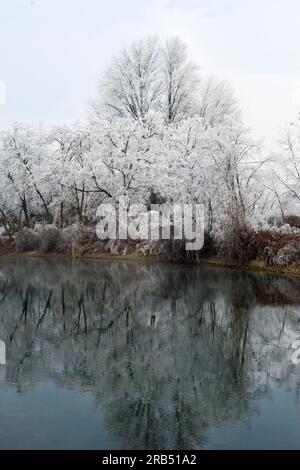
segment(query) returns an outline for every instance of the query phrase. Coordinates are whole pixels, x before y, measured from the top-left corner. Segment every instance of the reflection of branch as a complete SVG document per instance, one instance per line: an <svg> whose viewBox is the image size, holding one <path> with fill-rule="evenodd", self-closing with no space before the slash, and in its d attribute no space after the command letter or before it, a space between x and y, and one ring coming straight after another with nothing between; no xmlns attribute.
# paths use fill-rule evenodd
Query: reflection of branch
<svg viewBox="0 0 300 470"><path fill-rule="evenodd" d="M1 300L0 298L0 303L2 303L4 301L8 294L9 290L10 289L6 289L8 285L9 281L9 279L6 279L6 281L4 285L1 290L2 296Z"/></svg>
<svg viewBox="0 0 300 470"><path fill-rule="evenodd" d="M79 310L77 322L77 335L79 334L80 326L81 311L83 313L84 321L84 329L86 336L87 334L87 322L85 309L84 304L84 293L82 293L78 304Z"/></svg>
<svg viewBox="0 0 300 470"><path fill-rule="evenodd" d="M247 322L245 328L243 341L242 352L241 369L244 364L245 358L245 350L246 346L247 338L249 323L249 319L247 316Z"/></svg>
<svg viewBox="0 0 300 470"><path fill-rule="evenodd" d="M25 320L25 324L27 319L28 307L29 297L31 290L31 286L28 286L26 290L25 299L23 300L22 298L22 302L23 306L22 312L13 330L13 331L9 336L10 342L12 342L17 331L19 322L21 321L24 316Z"/></svg>
<svg viewBox="0 0 300 470"><path fill-rule="evenodd" d="M39 319L37 324L36 327L35 331L37 332L39 327L44 319L48 309L50 308L50 303L53 291L51 290L48 297L44 310L43 314L42 315Z"/></svg>
<svg viewBox="0 0 300 470"><path fill-rule="evenodd" d="M111 320L107 326L103 328L101 325L99 329L98 330L98 336L97 343L96 347L98 348L100 344L100 341L101 335L109 330L110 330L117 320L118 320L122 317L125 312L128 316L128 314L131 310L131 308L129 305L125 307L114 320ZM101 319L101 324L102 322L102 317Z"/></svg>
<svg viewBox="0 0 300 470"><path fill-rule="evenodd" d="M53 292L52 290L51 290L48 297L43 313L39 319L36 326L35 331L35 333L26 351L22 357L19 361L17 369L17 373L16 376L18 377L20 370L21 367L25 359L31 356L32 348L35 341L37 332L46 315L47 311L50 307L50 303Z"/></svg>
<svg viewBox="0 0 300 470"><path fill-rule="evenodd" d="M283 320L281 329L279 335L278 339L278 343L277 346L279 347L280 342L282 335L284 331L287 315L287 309L285 312L284 318Z"/></svg>

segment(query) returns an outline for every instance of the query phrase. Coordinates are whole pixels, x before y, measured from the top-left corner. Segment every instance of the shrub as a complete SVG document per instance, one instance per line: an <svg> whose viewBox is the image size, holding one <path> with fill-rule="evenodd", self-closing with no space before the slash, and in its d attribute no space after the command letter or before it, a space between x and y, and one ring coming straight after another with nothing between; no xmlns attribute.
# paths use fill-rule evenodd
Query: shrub
<svg viewBox="0 0 300 470"><path fill-rule="evenodd" d="M0 239L0 254L14 253L16 249L15 244L15 240L7 236L1 236Z"/></svg>
<svg viewBox="0 0 300 470"><path fill-rule="evenodd" d="M300 216L291 214L283 217L275 216L269 217L268 222L270 226L275 227L281 227L285 225L288 225L293 228L297 228L300 229Z"/></svg>
<svg viewBox="0 0 300 470"><path fill-rule="evenodd" d="M257 258L263 261L267 264L271 266L284 267L291 263L298 261L300 257L300 233L282 233L276 230L267 230L263 231L259 231L254 233L250 242L256 246Z"/></svg>
<svg viewBox="0 0 300 470"><path fill-rule="evenodd" d="M39 247L39 237L37 233L36 233L31 229L24 227L24 228L17 232L15 237L16 251L19 252L36 251Z"/></svg>
<svg viewBox="0 0 300 470"><path fill-rule="evenodd" d="M294 215L289 215L284 217L284 224L287 224L291 226L289 227L294 227L300 229L300 216Z"/></svg>
<svg viewBox="0 0 300 470"><path fill-rule="evenodd" d="M135 245L135 250L136 254L142 254L145 256L150 255L157 256L168 262L194 263L199 260L201 251L186 251L186 240L178 240L172 239L170 240L156 240L144 241L140 242Z"/></svg>
<svg viewBox="0 0 300 470"><path fill-rule="evenodd" d="M106 248L107 242L99 240L96 233L95 227L89 227L79 224L77 224L72 226L71 236L68 236L68 250L71 249L72 256L82 256L84 255L109 250Z"/></svg>
<svg viewBox="0 0 300 470"><path fill-rule="evenodd" d="M256 247L252 240L253 230L249 229L246 225L238 223L237 221L233 221L232 224L227 224L223 230L223 239L219 249L219 255L222 255L225 259L230 260L237 260L240 264L244 264L256 257Z"/></svg>
<svg viewBox="0 0 300 470"><path fill-rule="evenodd" d="M59 230L55 226L51 225L47 225L39 229L39 251L44 254L52 252L57 252L62 251L62 236Z"/></svg>

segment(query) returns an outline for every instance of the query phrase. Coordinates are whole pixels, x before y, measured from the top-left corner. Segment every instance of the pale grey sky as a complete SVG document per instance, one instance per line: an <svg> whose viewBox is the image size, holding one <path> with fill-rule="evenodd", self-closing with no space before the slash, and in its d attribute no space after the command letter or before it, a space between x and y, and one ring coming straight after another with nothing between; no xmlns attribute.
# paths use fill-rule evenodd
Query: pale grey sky
<svg viewBox="0 0 300 470"><path fill-rule="evenodd" d="M300 0L105 0L0 0L0 101L6 84L6 104L0 104L0 130L17 121L40 121L49 122L80 119L85 116L88 101L95 94L97 79L112 56L124 46L148 34L156 34L163 38L172 34L177 34L188 43L192 56L199 64L204 75L212 73L231 82L240 102L246 124L252 127L255 137L266 137L267 148L271 147L279 131L296 117L300 104Z"/></svg>

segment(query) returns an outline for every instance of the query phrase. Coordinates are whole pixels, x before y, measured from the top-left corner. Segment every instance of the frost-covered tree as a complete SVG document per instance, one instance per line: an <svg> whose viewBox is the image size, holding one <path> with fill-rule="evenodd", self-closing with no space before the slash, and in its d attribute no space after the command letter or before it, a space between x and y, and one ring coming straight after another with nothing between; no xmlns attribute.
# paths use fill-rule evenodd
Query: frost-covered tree
<svg viewBox="0 0 300 470"><path fill-rule="evenodd" d="M149 38L133 43L131 47L123 49L119 55L115 58L107 69L99 85L100 96L98 101L93 104L94 111L99 114L103 105L110 114L125 117L130 117L136 120L144 120L148 112L153 109L157 109L163 90L163 85L160 67L160 54L158 42L155 38Z"/></svg>
<svg viewBox="0 0 300 470"><path fill-rule="evenodd" d="M206 125L212 127L221 124L227 117L234 117L234 119L239 120L239 112L236 99L230 86L227 82L219 80L213 76L206 78L201 82L199 89L199 95L198 102L196 105L196 111L203 119Z"/></svg>
<svg viewBox="0 0 300 470"><path fill-rule="evenodd" d="M126 196L129 202L141 203L148 208L154 203L203 203L206 210L206 230L213 235L234 230L236 239L238 234L254 226L259 218L270 215L270 207L278 201L283 204L288 196L294 201L299 199L299 128L294 125L292 135L285 142L282 152L285 156L284 168L277 171L272 184L256 143L242 121L238 106L230 87L225 83L212 78L199 81L197 69L189 59L186 47L178 38L170 38L163 47L154 39L145 39L122 51L107 69L100 88L101 105L94 103L97 116L92 122L63 125L45 129L40 126L17 125L0 135L0 220L6 231L11 233L24 225L32 228L36 222L53 223L63 228L77 223L87 225L95 223L97 206L105 200L116 204L120 196ZM278 198L272 189L272 185L278 193Z"/></svg>
<svg viewBox="0 0 300 470"><path fill-rule="evenodd" d="M145 122L129 118L103 118L93 125L67 125L45 130L38 128L18 126L2 135L0 159L0 172L3 191L1 208L3 215L11 212L22 215L19 223L29 226L39 219L65 226L75 221L85 223L94 220L97 206L107 198L116 203L120 196L127 196L130 202L144 203L148 206L158 200L179 203L192 202L203 203L207 209L209 229L222 224L226 218L247 222L253 211L262 191L257 179L261 165L256 150L256 146L238 116L226 118L212 127L207 125L205 118L198 115L167 124L163 114L151 112Z"/></svg>
<svg viewBox="0 0 300 470"><path fill-rule="evenodd" d="M59 217L62 227L65 222L65 211L74 212L81 223L86 219L89 205L92 205L92 176L87 165L89 155L92 151L94 139L93 130L91 127L79 124L74 126L70 126L54 127L49 134L49 139L51 144L52 158L51 162L52 170L52 176L57 189L55 201L57 207L59 207Z"/></svg>
<svg viewBox="0 0 300 470"><path fill-rule="evenodd" d="M166 121L170 123L190 116L195 107L196 96L195 93L199 80L197 68L193 62L189 60L186 45L179 37L174 37L167 40L166 44L162 50L162 65L164 88L162 107L164 113L166 117Z"/></svg>
<svg viewBox="0 0 300 470"><path fill-rule="evenodd" d="M12 129L1 134L1 148L0 169L3 185L2 189L6 196L10 195L10 202L13 206L15 210L19 211L19 215L27 226L31 226L31 218L39 218L43 213L48 222L52 222L52 217L50 206L53 196L48 173L48 157L47 146L45 142L45 136L41 128L16 124Z"/></svg>
<svg viewBox="0 0 300 470"><path fill-rule="evenodd" d="M300 207L300 117L296 122L292 124L285 134L280 143L281 145L281 151L278 159L280 163L277 167L277 177L291 201L295 206Z"/></svg>
<svg viewBox="0 0 300 470"><path fill-rule="evenodd" d="M196 108L196 97L195 93L199 79L196 65L189 59L186 45L177 37L172 37L162 46L155 38L148 38L132 44L129 48L123 49L108 67L99 83L98 92L98 98L92 102L92 117L99 119L107 112L110 116L129 117L135 120L145 120L149 112L161 110L167 123L174 122L189 116Z"/></svg>

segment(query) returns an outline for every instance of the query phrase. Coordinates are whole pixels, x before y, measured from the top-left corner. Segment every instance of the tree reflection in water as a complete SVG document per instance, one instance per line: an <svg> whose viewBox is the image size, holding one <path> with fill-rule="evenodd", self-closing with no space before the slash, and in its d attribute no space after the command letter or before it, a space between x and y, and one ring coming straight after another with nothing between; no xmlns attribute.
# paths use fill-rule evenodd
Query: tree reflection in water
<svg viewBox="0 0 300 470"><path fill-rule="evenodd" d="M105 425L120 448L202 448L207 441L210 430L228 423L247 422L257 411L257 399L271 394L270 382L274 381L298 392L297 367L291 362L292 344L300 335L299 282L267 275L187 266L114 262L52 260L13 258L2 261L0 277L0 339L6 342L7 357L4 382L16 387L20 394L42 382L51 381L58 388L67 388L90 392L105 412Z"/></svg>

